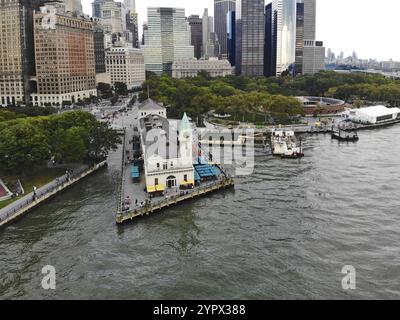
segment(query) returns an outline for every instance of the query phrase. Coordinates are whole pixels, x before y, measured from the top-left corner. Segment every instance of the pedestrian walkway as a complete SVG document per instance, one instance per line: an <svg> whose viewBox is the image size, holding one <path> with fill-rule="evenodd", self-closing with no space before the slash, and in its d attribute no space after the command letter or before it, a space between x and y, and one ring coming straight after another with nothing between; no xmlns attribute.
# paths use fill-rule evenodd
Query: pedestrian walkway
<svg viewBox="0 0 400 320"><path fill-rule="evenodd" d="M67 170L66 174L41 187L17 200L6 207L0 210L0 226L6 223L29 210L45 200L63 190L93 172L106 165L106 161L105 161L92 167L85 165L76 166L73 170Z"/></svg>

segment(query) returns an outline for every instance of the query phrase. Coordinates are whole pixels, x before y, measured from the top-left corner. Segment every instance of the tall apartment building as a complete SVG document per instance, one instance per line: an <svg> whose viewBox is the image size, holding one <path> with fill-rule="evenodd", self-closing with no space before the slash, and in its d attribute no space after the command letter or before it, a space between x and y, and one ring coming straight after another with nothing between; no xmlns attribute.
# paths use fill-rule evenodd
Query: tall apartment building
<svg viewBox="0 0 400 320"><path fill-rule="evenodd" d="M177 60L190 59L194 57L194 48L191 44L191 38L190 27L185 15L185 9L178 8L148 7L148 28L145 34L145 46L143 47L146 69L147 70L160 74L164 72L171 73L172 63Z"/></svg>
<svg viewBox="0 0 400 320"><path fill-rule="evenodd" d="M228 12L235 11L236 5L236 0L214 0L214 30L217 36L220 46L220 55L223 59L228 57L228 40L227 36L228 32L227 27L227 16Z"/></svg>
<svg viewBox="0 0 400 320"><path fill-rule="evenodd" d="M202 55L203 37L203 20L198 16L200 15L192 15L188 17L188 21L191 29L191 43L194 47L194 56L198 59L200 59Z"/></svg>
<svg viewBox="0 0 400 320"><path fill-rule="evenodd" d="M117 82L121 82L126 84L129 90L130 89L141 86L146 79L144 59L142 51L140 49L129 47L114 47L106 49L106 66L107 72L111 77L111 82L113 85Z"/></svg>
<svg viewBox="0 0 400 320"><path fill-rule="evenodd" d="M265 31L264 0L236 0L236 72L238 75L257 76L262 76L264 72L264 35Z"/></svg>
<svg viewBox="0 0 400 320"><path fill-rule="evenodd" d="M97 95L94 45L93 22L82 17L77 17L71 14L56 12L55 7L50 5L41 7L40 12L34 13L34 35L36 70L37 93L32 94L32 103L39 106L48 105L59 106L65 101L75 102L82 99Z"/></svg>
<svg viewBox="0 0 400 320"><path fill-rule="evenodd" d="M18 104L25 104L29 103L31 90L30 77L34 72L33 36L32 23L32 16L33 8L30 0L0 0L0 106L4 106Z"/></svg>
<svg viewBox="0 0 400 320"><path fill-rule="evenodd" d="M296 40L296 0L273 0L272 5L272 22L273 30L272 32L274 37L273 42L276 43L276 65L275 70L278 77L284 72L289 72L289 74L294 74L295 64Z"/></svg>
<svg viewBox="0 0 400 320"><path fill-rule="evenodd" d="M325 57L325 49L322 41L316 41L316 0L297 0L296 29L296 46L295 73L296 75L307 74L312 74L325 69L325 62L323 61Z"/></svg>

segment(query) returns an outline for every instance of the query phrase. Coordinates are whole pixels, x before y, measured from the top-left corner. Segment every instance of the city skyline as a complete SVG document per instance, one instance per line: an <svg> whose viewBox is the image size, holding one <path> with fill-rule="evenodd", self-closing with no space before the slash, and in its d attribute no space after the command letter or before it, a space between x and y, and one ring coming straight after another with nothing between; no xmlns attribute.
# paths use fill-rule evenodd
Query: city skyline
<svg viewBox="0 0 400 320"><path fill-rule="evenodd" d="M358 0L336 0L334 5L329 1L317 1L317 39L323 39L326 48L330 48L337 56L342 50L346 56L350 56L354 50L358 55L362 59L376 59L380 61L386 61L390 59L400 61L400 43L393 41L392 33L397 29L397 13L400 9L400 3L392 0L382 0L378 8L385 8L385 14L377 15L375 2L371 0L364 0L362 8ZM186 9L186 15L189 16L193 14L201 15L206 7L209 9L209 14L214 16L214 0L203 0L195 2L189 2L186 0L136 0L136 8L139 15L139 23L140 35L142 32L142 26L143 22L147 21L147 7L152 6L162 6L181 7ZM82 0L82 4L84 12L91 15L92 10L91 6L92 0ZM271 1L267 0L266 4Z"/></svg>

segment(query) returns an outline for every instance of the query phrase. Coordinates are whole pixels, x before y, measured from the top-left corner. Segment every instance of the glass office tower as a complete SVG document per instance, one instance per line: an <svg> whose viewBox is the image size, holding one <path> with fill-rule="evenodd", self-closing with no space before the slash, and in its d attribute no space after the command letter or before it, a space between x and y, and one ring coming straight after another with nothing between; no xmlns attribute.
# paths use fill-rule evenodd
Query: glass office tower
<svg viewBox="0 0 400 320"><path fill-rule="evenodd" d="M231 65L235 67L236 61L236 26L235 24L236 20L236 16L235 11L231 11L227 13L227 53L228 59Z"/></svg>
<svg viewBox="0 0 400 320"><path fill-rule="evenodd" d="M273 14L273 24L274 28L273 33L276 33L276 75L281 76L283 72L288 72L292 75L294 73L296 42L296 0L273 0L272 6Z"/></svg>
<svg viewBox="0 0 400 320"><path fill-rule="evenodd" d="M224 58L226 58L228 54L227 23L227 16L228 12L235 11L235 0L214 0L214 30L217 36L218 40L220 44L220 55Z"/></svg>

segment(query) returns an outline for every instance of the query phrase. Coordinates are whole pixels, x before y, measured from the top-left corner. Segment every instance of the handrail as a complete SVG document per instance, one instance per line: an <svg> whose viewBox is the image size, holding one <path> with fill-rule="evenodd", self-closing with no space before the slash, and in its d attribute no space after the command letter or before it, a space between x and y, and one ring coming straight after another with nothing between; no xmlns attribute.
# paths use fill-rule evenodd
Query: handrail
<svg viewBox="0 0 400 320"><path fill-rule="evenodd" d="M39 203L46 199L47 195L57 190L63 190L61 189L68 186L78 181L89 173L92 172L95 167L99 168L106 165L106 161L102 162L88 168L79 170L80 171L75 172L69 176L65 175L56 179L56 184L54 184L54 180L46 185L53 184L48 187L43 190L43 187L37 191L35 196L30 197L26 200L22 202L17 206L12 206L12 209L3 208L5 215L5 220L0 215L0 222L8 219L14 214L28 206L33 203Z"/></svg>

